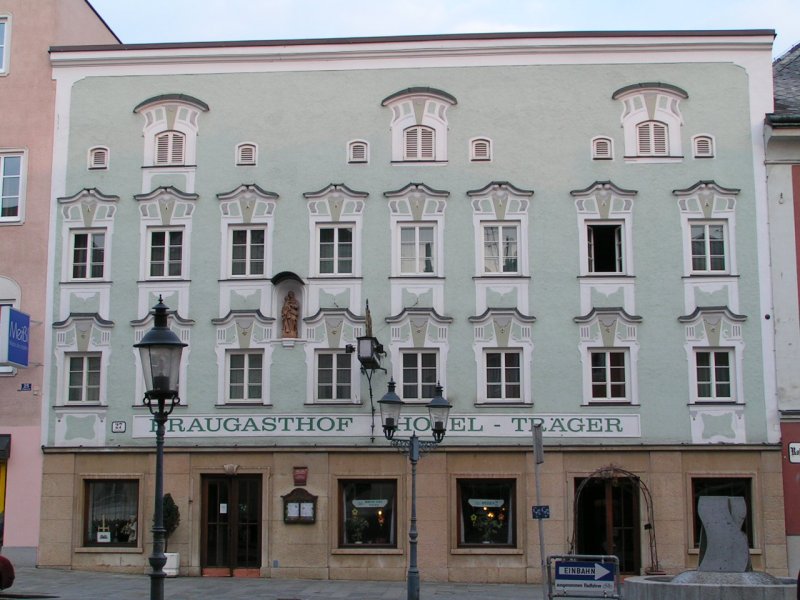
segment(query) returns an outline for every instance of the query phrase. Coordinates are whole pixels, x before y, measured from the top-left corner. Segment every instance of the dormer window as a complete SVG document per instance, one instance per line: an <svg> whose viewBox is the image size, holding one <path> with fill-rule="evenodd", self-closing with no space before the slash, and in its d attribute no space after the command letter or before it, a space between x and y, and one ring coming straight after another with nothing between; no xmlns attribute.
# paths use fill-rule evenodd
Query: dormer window
<svg viewBox="0 0 800 600"><path fill-rule="evenodd" d="M392 161L396 163L413 162L441 163L447 161L447 130L448 126L446 114L448 108L456 104L456 99L448 93L431 88L420 87L406 89L390 96L383 100L382 105L392 109L391 131L392 135Z"/></svg>
<svg viewBox="0 0 800 600"><path fill-rule="evenodd" d="M624 105L621 120L624 136L625 159L629 161L662 162L682 159L681 131L682 121L680 102L688 98L688 94L679 87L665 83L637 83L617 90L611 97Z"/></svg>

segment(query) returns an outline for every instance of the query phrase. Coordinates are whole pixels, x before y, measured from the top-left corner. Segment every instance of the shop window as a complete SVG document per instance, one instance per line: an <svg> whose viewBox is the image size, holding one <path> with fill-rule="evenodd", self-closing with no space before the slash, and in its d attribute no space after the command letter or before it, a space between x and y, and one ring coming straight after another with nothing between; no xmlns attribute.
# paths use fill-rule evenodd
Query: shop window
<svg viewBox="0 0 800 600"><path fill-rule="evenodd" d="M137 547L139 538L138 513L139 485L138 480L90 480L85 482L85 513L84 546L110 546Z"/></svg>
<svg viewBox="0 0 800 600"><path fill-rule="evenodd" d="M355 547L361 546L396 547L396 480L343 480L339 482L340 498L339 523L339 547Z"/></svg>
<svg viewBox="0 0 800 600"><path fill-rule="evenodd" d="M458 483L459 520L458 525L458 543L459 547L478 545L516 547L515 522L515 481L508 479L460 479Z"/></svg>
<svg viewBox="0 0 800 600"><path fill-rule="evenodd" d="M702 524L698 514L698 501L701 496L724 496L743 497L747 508L747 513L742 527L747 536L749 548L754 548L754 542L752 500L752 480L748 477L709 477L707 478L692 478L692 507L693 529L693 546L697 549L700 545L700 537Z"/></svg>

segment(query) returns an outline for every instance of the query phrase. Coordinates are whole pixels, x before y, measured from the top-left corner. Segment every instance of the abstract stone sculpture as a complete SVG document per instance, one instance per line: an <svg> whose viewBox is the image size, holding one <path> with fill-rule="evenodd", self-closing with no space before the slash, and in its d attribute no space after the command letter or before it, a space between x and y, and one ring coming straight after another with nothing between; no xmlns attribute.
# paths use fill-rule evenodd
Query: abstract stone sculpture
<svg viewBox="0 0 800 600"><path fill-rule="evenodd" d="M699 572L732 572L739 573L752 570L747 537L742 528L747 512L745 500L741 497L703 496L698 499L698 512L702 525Z"/></svg>

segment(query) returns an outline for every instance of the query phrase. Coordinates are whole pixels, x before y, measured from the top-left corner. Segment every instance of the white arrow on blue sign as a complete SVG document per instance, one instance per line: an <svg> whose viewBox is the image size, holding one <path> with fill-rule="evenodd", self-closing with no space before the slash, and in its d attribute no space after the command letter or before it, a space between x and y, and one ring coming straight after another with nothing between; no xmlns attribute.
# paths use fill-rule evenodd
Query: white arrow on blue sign
<svg viewBox="0 0 800 600"><path fill-rule="evenodd" d="M562 561L556 563L555 588L563 590L579 590L597 592L614 591L616 569L614 563L579 561Z"/></svg>

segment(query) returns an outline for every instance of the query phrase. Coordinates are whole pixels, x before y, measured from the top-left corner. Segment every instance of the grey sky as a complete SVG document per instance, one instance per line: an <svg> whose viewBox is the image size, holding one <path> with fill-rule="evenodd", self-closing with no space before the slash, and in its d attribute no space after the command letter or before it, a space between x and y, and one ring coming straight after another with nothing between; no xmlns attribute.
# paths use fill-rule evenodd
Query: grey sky
<svg viewBox="0 0 800 600"><path fill-rule="evenodd" d="M677 29L774 29L777 33L773 55L779 56L800 41L800 0L563 0L89 0L124 43L207 41L223 41L253 39L284 39L516 31L664 30Z"/></svg>

